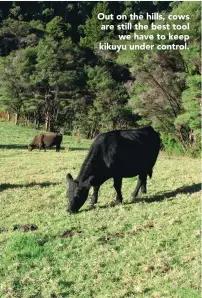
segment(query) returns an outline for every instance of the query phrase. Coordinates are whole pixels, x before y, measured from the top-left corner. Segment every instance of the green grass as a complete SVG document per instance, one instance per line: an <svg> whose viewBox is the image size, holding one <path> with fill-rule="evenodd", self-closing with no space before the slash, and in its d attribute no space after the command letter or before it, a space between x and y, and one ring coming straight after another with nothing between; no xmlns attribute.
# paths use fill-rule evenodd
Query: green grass
<svg viewBox="0 0 202 298"><path fill-rule="evenodd" d="M123 189L124 204L120 206L110 207L111 202L116 198L111 179L101 187L98 206L91 211L87 201L77 215L69 215L66 211L66 185L65 176L69 172L76 178L91 142L84 140L78 143L71 137L64 136L63 149L58 153L53 150L28 152L26 148L29 140L37 131L0 122L0 173L0 293L0 297L38 298L43 297L108 298L133 297L164 298L185 298L200 297L200 175L200 160L186 157L172 156L161 153L155 166L153 178L148 180L148 195L140 196L136 204L130 204L131 194L138 178L124 179ZM16 225L24 225L33 224L37 226L38 230L26 232L12 229ZM72 231L70 237L60 237L66 231Z"/></svg>

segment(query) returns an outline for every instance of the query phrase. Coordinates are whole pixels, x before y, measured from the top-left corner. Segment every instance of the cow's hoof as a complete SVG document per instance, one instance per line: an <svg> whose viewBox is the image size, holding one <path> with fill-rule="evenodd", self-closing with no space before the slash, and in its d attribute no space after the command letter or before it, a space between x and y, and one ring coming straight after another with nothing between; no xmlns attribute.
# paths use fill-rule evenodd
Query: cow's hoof
<svg viewBox="0 0 202 298"><path fill-rule="evenodd" d="M92 210L96 208L96 206L94 204L90 204L89 209L90 210Z"/></svg>
<svg viewBox="0 0 202 298"><path fill-rule="evenodd" d="M132 197L131 202L132 203L136 203L137 202L137 198L136 197Z"/></svg>
<svg viewBox="0 0 202 298"><path fill-rule="evenodd" d="M89 203L90 206L95 206L95 203L91 201Z"/></svg>
<svg viewBox="0 0 202 298"><path fill-rule="evenodd" d="M121 205L122 203L122 201L117 201L116 199L115 204L116 205Z"/></svg>

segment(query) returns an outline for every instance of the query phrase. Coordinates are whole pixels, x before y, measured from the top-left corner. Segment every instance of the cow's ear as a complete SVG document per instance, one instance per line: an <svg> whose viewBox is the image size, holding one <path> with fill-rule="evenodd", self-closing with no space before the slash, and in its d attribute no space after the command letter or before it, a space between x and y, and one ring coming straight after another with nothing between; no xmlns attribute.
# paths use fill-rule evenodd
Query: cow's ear
<svg viewBox="0 0 202 298"><path fill-rule="evenodd" d="M69 172L66 176L67 183L68 182L74 181L73 180L73 178Z"/></svg>
<svg viewBox="0 0 202 298"><path fill-rule="evenodd" d="M95 177L94 176L90 176L84 183L86 187L90 188L92 185L95 179Z"/></svg>

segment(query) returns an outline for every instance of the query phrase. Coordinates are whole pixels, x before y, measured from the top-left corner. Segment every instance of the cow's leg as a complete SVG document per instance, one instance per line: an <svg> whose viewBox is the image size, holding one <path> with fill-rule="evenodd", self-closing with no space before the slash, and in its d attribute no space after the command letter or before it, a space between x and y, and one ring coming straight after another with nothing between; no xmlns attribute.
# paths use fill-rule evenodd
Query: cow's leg
<svg viewBox="0 0 202 298"><path fill-rule="evenodd" d="M46 151L46 147L44 143L39 143L38 148L40 149L38 150L44 149L44 151Z"/></svg>
<svg viewBox="0 0 202 298"><path fill-rule="evenodd" d="M38 145L38 149L40 150L44 147L43 146L40 142Z"/></svg>
<svg viewBox="0 0 202 298"><path fill-rule="evenodd" d="M145 180L141 186L141 192L142 194L146 194L147 192L147 188L146 184L147 180Z"/></svg>
<svg viewBox="0 0 202 298"><path fill-rule="evenodd" d="M59 152L60 150L60 144L57 144L56 147L56 152Z"/></svg>
<svg viewBox="0 0 202 298"><path fill-rule="evenodd" d="M42 147L44 150L45 153L46 151L46 147L44 143L42 143Z"/></svg>
<svg viewBox="0 0 202 298"><path fill-rule="evenodd" d="M122 203L123 199L121 191L122 183L122 178L114 178L114 187L117 193L116 197L116 201L114 201L118 204Z"/></svg>
<svg viewBox="0 0 202 298"><path fill-rule="evenodd" d="M140 174L138 178L138 180L136 188L132 195L132 200L133 202L136 198L141 187L141 192L144 193L146 193L146 188L147 174Z"/></svg>
<svg viewBox="0 0 202 298"><path fill-rule="evenodd" d="M90 203L92 205L96 204L98 200L98 194L100 186L101 185L97 186L94 186L93 189L93 195L91 200Z"/></svg>

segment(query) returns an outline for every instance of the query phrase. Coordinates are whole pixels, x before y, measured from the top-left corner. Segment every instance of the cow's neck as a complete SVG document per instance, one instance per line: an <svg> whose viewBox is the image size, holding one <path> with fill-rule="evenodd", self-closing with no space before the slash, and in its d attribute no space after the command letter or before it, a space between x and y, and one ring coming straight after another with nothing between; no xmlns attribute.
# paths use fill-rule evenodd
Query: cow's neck
<svg viewBox="0 0 202 298"><path fill-rule="evenodd" d="M95 168L95 164L93 164L92 160L85 160L83 164L82 165L81 169L78 176L77 176L76 180L80 182L85 182L89 177L93 175L95 171L94 172Z"/></svg>
<svg viewBox="0 0 202 298"><path fill-rule="evenodd" d="M84 182L91 176L95 176L97 172L97 166L98 168L100 163L99 156L99 148L98 146L94 146L92 145L82 165L78 176L76 180L80 182Z"/></svg>

